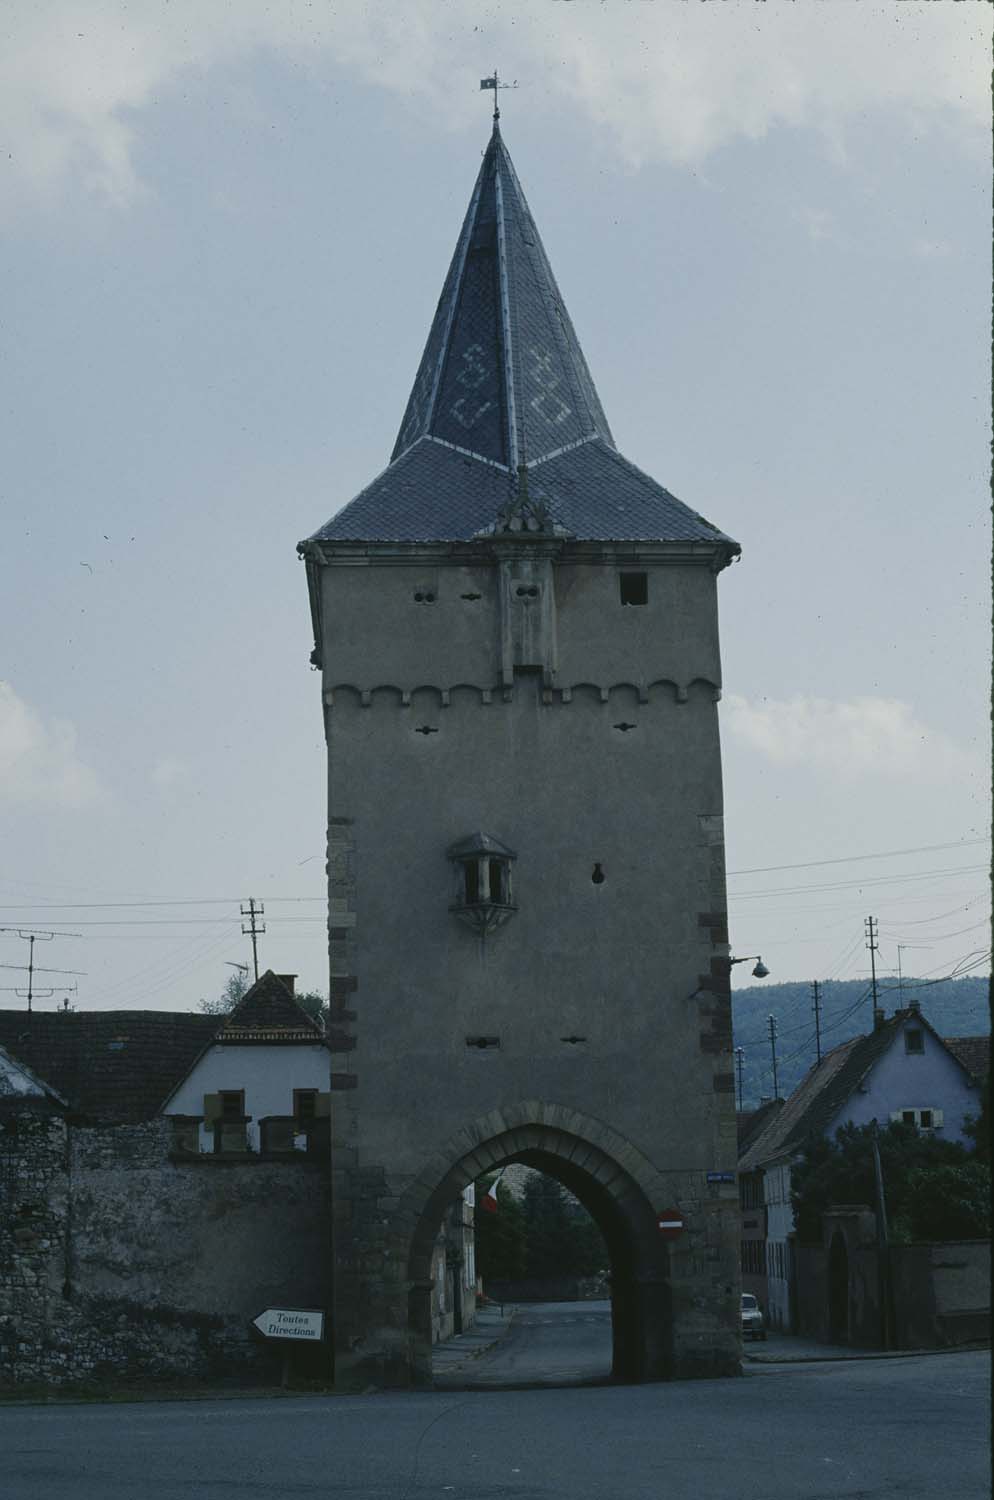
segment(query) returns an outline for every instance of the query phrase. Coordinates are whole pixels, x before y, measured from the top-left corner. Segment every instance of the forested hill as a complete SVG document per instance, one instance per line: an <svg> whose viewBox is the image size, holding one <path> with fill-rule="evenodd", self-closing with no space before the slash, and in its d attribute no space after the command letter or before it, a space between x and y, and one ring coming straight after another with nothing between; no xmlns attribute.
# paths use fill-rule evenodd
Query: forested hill
<svg viewBox="0 0 994 1500"><path fill-rule="evenodd" d="M814 1018L811 986L807 981L758 985L732 992L734 1045L743 1049L743 1099L746 1107L757 1105L761 1097L773 1096L772 1065L768 1018L772 1013L777 1023L777 1059L780 1095L787 1098L816 1059ZM969 976L958 979L927 982L904 978L903 1004L917 1000L926 1019L943 1036L983 1035L991 1031L988 976ZM849 1038L868 1032L872 1027L872 1010L867 980L825 981L821 986L821 1028L823 1053ZM890 979L886 989L880 986L880 1002L889 1016L902 1002L896 985Z"/></svg>

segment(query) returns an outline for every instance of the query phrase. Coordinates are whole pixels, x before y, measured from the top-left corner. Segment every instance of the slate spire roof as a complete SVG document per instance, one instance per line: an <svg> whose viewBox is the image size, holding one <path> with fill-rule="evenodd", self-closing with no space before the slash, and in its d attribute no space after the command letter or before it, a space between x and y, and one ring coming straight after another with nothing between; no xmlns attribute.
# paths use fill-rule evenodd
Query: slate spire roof
<svg viewBox="0 0 994 1500"><path fill-rule="evenodd" d="M739 546L620 455L511 159L495 121L387 470L315 535L311 541L465 541L487 531L517 493L522 467L527 466L531 496L547 510L555 529L579 539L726 543L729 559Z"/></svg>
<svg viewBox="0 0 994 1500"><path fill-rule="evenodd" d="M519 463L536 462L570 444L599 435L612 449L614 442L570 320L498 126L485 153L392 456L393 462L422 436L430 435L515 471Z"/></svg>

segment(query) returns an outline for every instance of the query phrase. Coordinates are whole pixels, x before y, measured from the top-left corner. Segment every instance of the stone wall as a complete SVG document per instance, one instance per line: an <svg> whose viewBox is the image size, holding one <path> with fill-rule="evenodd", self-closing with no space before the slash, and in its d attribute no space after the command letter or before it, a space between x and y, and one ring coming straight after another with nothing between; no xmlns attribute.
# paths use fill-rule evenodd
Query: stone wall
<svg viewBox="0 0 994 1500"><path fill-rule="evenodd" d="M250 1330L251 1319L269 1305L325 1308L328 1304L328 1163L297 1155L285 1160L204 1158L171 1159L171 1123L162 1119L136 1126L80 1127L60 1115L22 1107L0 1119L0 1384L56 1384L86 1381L272 1374L283 1358L281 1346L261 1343Z"/></svg>
<svg viewBox="0 0 994 1500"><path fill-rule="evenodd" d="M896 1349L946 1348L990 1338L990 1241L976 1241L896 1245L889 1248L890 1304L890 1341ZM865 1209L857 1213L826 1215L825 1245L797 1248L797 1287L798 1333L827 1342L840 1341L830 1324L830 1241L837 1232L845 1236L848 1256L848 1327L842 1341L858 1347L880 1348L884 1340L880 1303L881 1284L874 1215Z"/></svg>

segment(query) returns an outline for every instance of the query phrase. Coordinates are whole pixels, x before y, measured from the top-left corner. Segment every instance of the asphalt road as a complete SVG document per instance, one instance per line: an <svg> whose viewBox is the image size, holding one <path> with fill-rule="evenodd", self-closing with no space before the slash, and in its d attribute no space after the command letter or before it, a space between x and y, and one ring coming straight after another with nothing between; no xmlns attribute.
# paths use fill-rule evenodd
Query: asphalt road
<svg viewBox="0 0 994 1500"><path fill-rule="evenodd" d="M976 1500L989 1496L989 1356L975 1352L918 1358L754 1368L740 1379L647 1386L159 1403L0 1407L0 1491L6 1500L287 1500L295 1496L345 1500L646 1500L933 1500L938 1494Z"/></svg>
<svg viewBox="0 0 994 1500"><path fill-rule="evenodd" d="M449 1388L490 1389L599 1383L610 1381L612 1357L611 1307L609 1300L580 1302L519 1304L508 1331L492 1351L436 1379Z"/></svg>

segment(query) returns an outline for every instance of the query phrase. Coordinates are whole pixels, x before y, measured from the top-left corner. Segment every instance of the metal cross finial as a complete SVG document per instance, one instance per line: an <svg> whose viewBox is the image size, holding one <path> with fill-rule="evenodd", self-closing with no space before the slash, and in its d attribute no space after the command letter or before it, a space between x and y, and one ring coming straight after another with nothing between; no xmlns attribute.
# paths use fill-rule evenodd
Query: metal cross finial
<svg viewBox="0 0 994 1500"><path fill-rule="evenodd" d="M510 84L500 82L496 68L493 75L480 80L480 90L494 90L494 106L493 119L495 127L499 124L500 116L497 93L498 90L518 87L516 79Z"/></svg>

